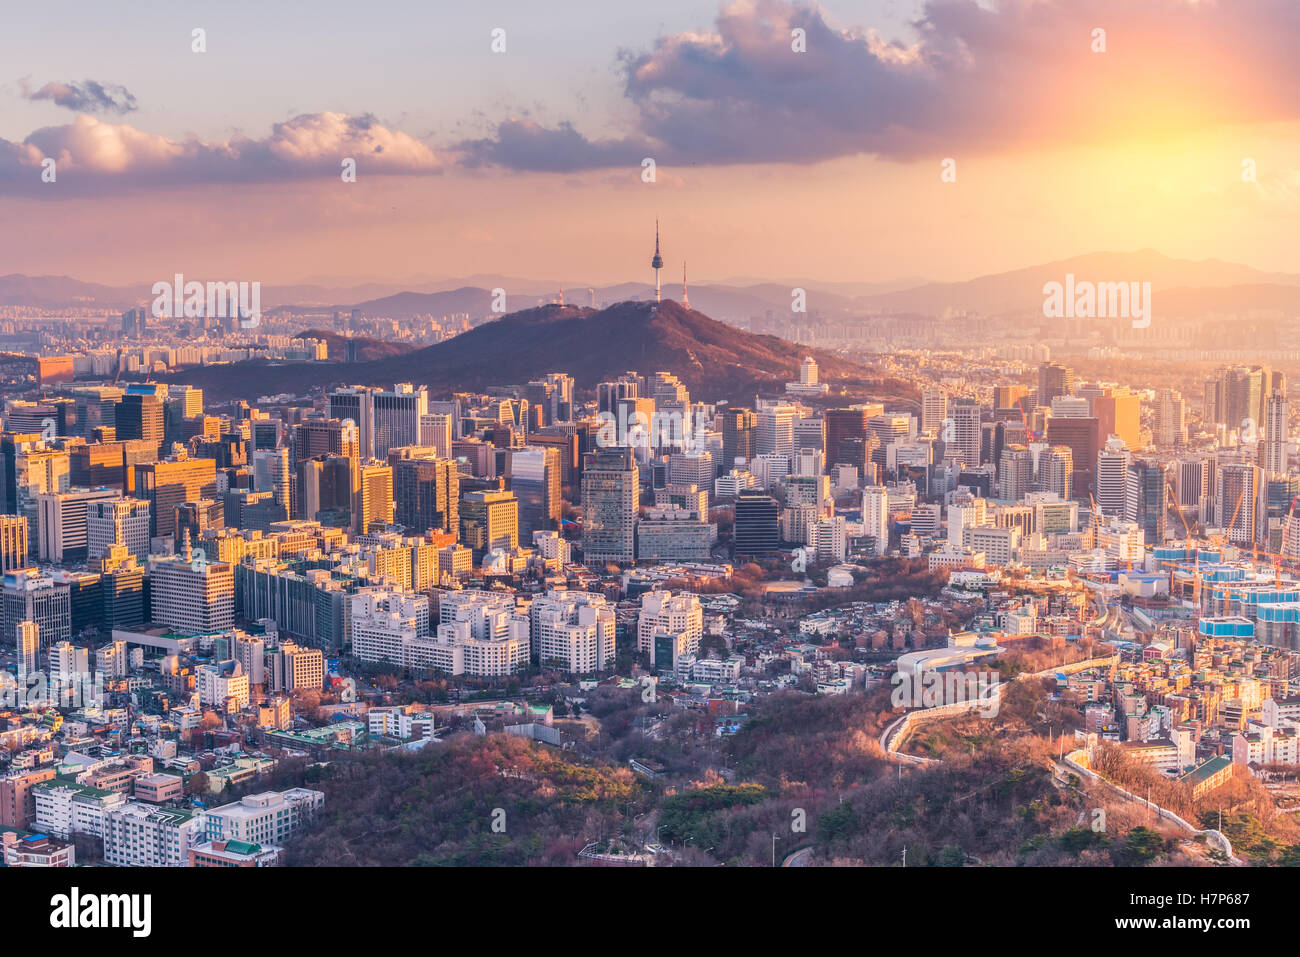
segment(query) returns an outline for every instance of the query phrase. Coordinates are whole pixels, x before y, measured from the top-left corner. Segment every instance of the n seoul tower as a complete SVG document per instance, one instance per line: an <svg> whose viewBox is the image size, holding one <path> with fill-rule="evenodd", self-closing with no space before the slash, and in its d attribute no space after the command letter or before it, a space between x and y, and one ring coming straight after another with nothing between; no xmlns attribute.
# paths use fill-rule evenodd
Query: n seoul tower
<svg viewBox="0 0 1300 957"><path fill-rule="evenodd" d="M659 233L658 222L656 218L655 241L655 251L653 256L651 265L654 271L655 277L656 301L657 303L661 301L661 294L660 271L663 266L663 262L660 252Z"/></svg>

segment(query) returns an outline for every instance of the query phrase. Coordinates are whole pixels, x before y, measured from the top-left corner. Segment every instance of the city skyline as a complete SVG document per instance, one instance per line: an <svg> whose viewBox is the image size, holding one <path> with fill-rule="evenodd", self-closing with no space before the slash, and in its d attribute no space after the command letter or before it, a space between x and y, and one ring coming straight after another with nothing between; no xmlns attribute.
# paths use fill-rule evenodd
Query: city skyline
<svg viewBox="0 0 1300 957"><path fill-rule="evenodd" d="M519 902L548 915L587 882L616 887L625 868L673 868L671 879L808 887L794 867L840 884L845 866L923 889L875 909L908 926L941 907L955 925L1093 944L1104 930L1248 930L1283 920L1284 869L1300 859L1300 268L1291 252L1300 196L1299 0L663 0L641 4L310 0L73 0L0 12L0 869L21 942L74 929L196 943L203 934L311 949L318 932L385 954L405 900L451 868L564 868L563 891ZM362 868L393 868L398 897L338 896ZM992 867L1011 893L979 894Z"/></svg>

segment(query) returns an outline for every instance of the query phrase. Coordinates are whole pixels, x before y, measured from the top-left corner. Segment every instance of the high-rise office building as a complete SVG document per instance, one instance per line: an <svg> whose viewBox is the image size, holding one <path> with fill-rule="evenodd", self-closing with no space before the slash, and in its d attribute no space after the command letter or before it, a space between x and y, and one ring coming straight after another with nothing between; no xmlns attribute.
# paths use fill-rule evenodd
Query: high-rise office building
<svg viewBox="0 0 1300 957"><path fill-rule="evenodd" d="M474 562L480 562L488 552L496 550L507 550L515 548L519 542L519 504L513 492L501 490L468 491L462 495L459 510L461 543L472 550Z"/></svg>
<svg viewBox="0 0 1300 957"><path fill-rule="evenodd" d="M194 554L188 548L177 555L151 557L149 563L151 607L150 622L191 634L211 634L231 627L234 621L234 572L232 564L221 562L193 561Z"/></svg>
<svg viewBox="0 0 1300 957"><path fill-rule="evenodd" d="M921 431L937 436L948 414L948 397L946 392L941 389L934 388L922 390L922 410Z"/></svg>
<svg viewBox="0 0 1300 957"><path fill-rule="evenodd" d="M56 563L84 563L88 556L88 511L92 503L115 501L123 498L118 490L109 488L95 489L77 489L56 493L45 493L38 496L38 555L41 561Z"/></svg>
<svg viewBox="0 0 1300 957"><path fill-rule="evenodd" d="M1095 501L1102 515L1116 517L1124 515L1127 492L1128 473L1131 454L1123 440L1116 436L1111 436L1107 441L1105 446L1098 454L1095 481Z"/></svg>
<svg viewBox="0 0 1300 957"><path fill-rule="evenodd" d="M794 447L793 425L798 411L792 406L777 406L758 412L754 450L755 455L779 455L792 456Z"/></svg>
<svg viewBox="0 0 1300 957"><path fill-rule="evenodd" d="M1093 414L1098 420L1099 434L1105 436L1118 436L1130 451L1141 449L1140 412L1140 397L1126 388L1113 387L1105 389L1101 395L1093 397L1091 401Z"/></svg>
<svg viewBox="0 0 1300 957"><path fill-rule="evenodd" d="M1266 399L1263 429L1264 440L1261 451L1263 468L1268 475L1285 474L1288 470L1289 427L1288 422L1288 401L1282 393L1276 391Z"/></svg>
<svg viewBox="0 0 1300 957"><path fill-rule="evenodd" d="M737 557L759 557L778 551L780 547L780 507L776 499L759 490L741 490L736 499L733 532L733 554Z"/></svg>
<svg viewBox="0 0 1300 957"><path fill-rule="evenodd" d="M328 416L352 427L348 432L355 430L359 457L364 460L374 457L374 446L373 395L376 390L364 387L344 387L328 394ZM330 453L341 454L341 449L322 449L312 454ZM418 438L402 444L416 444ZM300 453L300 457L311 457Z"/></svg>
<svg viewBox="0 0 1300 957"><path fill-rule="evenodd" d="M459 471L456 461L438 455L433 449L425 447L389 449L389 462L393 470L394 521L406 528L408 534L423 534L433 528L455 533L459 532Z"/></svg>
<svg viewBox="0 0 1300 957"><path fill-rule="evenodd" d="M1009 445L1002 450L998 471L999 497L1010 502L1020 502L1030 490L1033 484L1034 463L1032 451L1023 445Z"/></svg>
<svg viewBox="0 0 1300 957"><path fill-rule="evenodd" d="M747 464L756 453L755 444L755 434L757 427L757 417L751 409L728 407L720 413L722 421L723 451L722 460L719 464L719 474L725 474L736 466L738 459Z"/></svg>
<svg viewBox="0 0 1300 957"><path fill-rule="evenodd" d="M416 445L421 441L421 422L428 409L428 394L424 385L417 388L410 383L398 383L390 390L385 391L375 390L371 396L373 431L372 449L369 454L378 459L384 459L391 448Z"/></svg>
<svg viewBox="0 0 1300 957"><path fill-rule="evenodd" d="M129 386L118 407L116 421L116 438L147 441L156 448L161 447L165 436L163 403L167 395L166 386L144 385Z"/></svg>
<svg viewBox="0 0 1300 957"><path fill-rule="evenodd" d="M359 535L368 532L374 524L387 525L394 521L393 473L392 466L373 461L360 466L359 485L354 494L354 528Z"/></svg>
<svg viewBox="0 0 1300 957"><path fill-rule="evenodd" d="M1217 472L1217 488L1216 523L1225 530L1228 541L1240 545L1250 545L1255 539L1257 528L1257 507L1260 490L1260 470L1256 465L1240 463L1220 463Z"/></svg>
<svg viewBox="0 0 1300 957"><path fill-rule="evenodd" d="M1074 394L1074 371L1057 363L1047 362L1040 365L1038 372L1038 385L1037 404L1041 406L1049 406L1054 397Z"/></svg>
<svg viewBox="0 0 1300 957"><path fill-rule="evenodd" d="M863 535L874 540L874 555L884 555L889 547L889 511L887 490L882 486L873 486L863 488L862 514L863 518Z"/></svg>
<svg viewBox="0 0 1300 957"><path fill-rule="evenodd" d="M352 525L354 459L341 455L321 455L300 462L298 466L297 517L310 521L318 521L331 527L346 528Z"/></svg>
<svg viewBox="0 0 1300 957"><path fill-rule="evenodd" d="M1037 475L1037 485L1039 490L1054 493L1063 500L1071 499L1072 495L1073 465L1071 448L1057 445L1042 450L1039 455Z"/></svg>
<svg viewBox="0 0 1300 957"><path fill-rule="evenodd" d="M1097 419L1093 417L1081 418L1063 418L1053 417L1048 419L1046 440L1050 446L1065 446L1070 449L1073 466L1071 496L1086 502L1092 488L1096 463L1100 448Z"/></svg>
<svg viewBox="0 0 1300 957"><path fill-rule="evenodd" d="M1135 460L1129 465L1124 518L1137 524L1143 529L1145 540L1148 545L1157 546L1164 542L1167 530L1167 516L1169 503L1168 484L1168 469L1164 463L1146 460Z"/></svg>
<svg viewBox="0 0 1300 957"><path fill-rule="evenodd" d="M27 519L20 515L0 515L0 575L27 566L29 547L29 529Z"/></svg>
<svg viewBox="0 0 1300 957"><path fill-rule="evenodd" d="M291 507L290 494L291 489L289 451L288 447L257 450L252 453L253 489L259 492L271 492L274 499L287 510Z"/></svg>
<svg viewBox="0 0 1300 957"><path fill-rule="evenodd" d="M428 412L421 416L419 438L419 446L433 449L439 458L450 458L453 438L454 415L443 412Z"/></svg>
<svg viewBox="0 0 1300 957"><path fill-rule="evenodd" d="M304 420L294 428L292 445L294 464L319 456L328 455L343 456L358 462L361 455L359 443L359 428L355 423L349 424L339 418L313 418Z"/></svg>
<svg viewBox="0 0 1300 957"><path fill-rule="evenodd" d="M132 486L135 465L156 461L158 457L158 446L147 441L135 439L106 442L94 442L72 446L68 449L69 459L69 486L88 488L112 487L126 494Z"/></svg>
<svg viewBox="0 0 1300 957"><path fill-rule="evenodd" d="M967 468L974 468L981 464L982 431L981 426L981 409L979 403L972 399L960 396L949 404L949 410L952 421L952 441L946 445L945 454L958 460Z"/></svg>
<svg viewBox="0 0 1300 957"><path fill-rule="evenodd" d="M1187 445L1188 433L1186 419L1186 403L1180 392L1168 389L1161 389L1157 393L1152 410L1153 414L1152 436L1154 444L1159 447L1177 447Z"/></svg>
<svg viewBox="0 0 1300 957"><path fill-rule="evenodd" d="M561 501L559 452L553 448L530 446L509 452L507 462L507 481L519 504L519 536L522 541L531 542L535 532L557 529L559 525Z"/></svg>
<svg viewBox="0 0 1300 957"><path fill-rule="evenodd" d="M608 563L631 563L635 557L635 523L639 502L639 469L630 448L620 447L595 450L586 457L582 479L583 541L584 561L591 566L602 566Z"/></svg>
<svg viewBox="0 0 1300 957"><path fill-rule="evenodd" d="M845 408L827 410L823 417L825 429L825 466L829 468L844 461L853 464L853 460L844 458L844 443L848 440L865 440L868 434L868 421L872 415L883 414L883 405L875 404L863 404Z"/></svg>
<svg viewBox="0 0 1300 957"><path fill-rule="evenodd" d="M153 537L172 537L175 532L175 508L184 502L217 497L216 460L208 458L165 459L164 461L134 466L134 497L148 501L151 509Z"/></svg>
<svg viewBox="0 0 1300 957"><path fill-rule="evenodd" d="M18 623L25 621L35 622L39 629L41 650L49 649L50 644L71 639L71 593L68 585L33 568L23 568L4 574L1 592L3 613L3 634L10 640L14 639Z"/></svg>

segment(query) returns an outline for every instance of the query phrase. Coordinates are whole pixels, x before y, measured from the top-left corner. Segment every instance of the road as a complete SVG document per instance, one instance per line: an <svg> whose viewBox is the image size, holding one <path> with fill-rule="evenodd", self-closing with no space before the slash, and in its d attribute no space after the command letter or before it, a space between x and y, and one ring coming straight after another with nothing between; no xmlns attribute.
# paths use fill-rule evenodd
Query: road
<svg viewBox="0 0 1300 957"><path fill-rule="evenodd" d="M814 849L810 846L796 850L785 857L782 862L782 867L805 867L810 866L809 862Z"/></svg>

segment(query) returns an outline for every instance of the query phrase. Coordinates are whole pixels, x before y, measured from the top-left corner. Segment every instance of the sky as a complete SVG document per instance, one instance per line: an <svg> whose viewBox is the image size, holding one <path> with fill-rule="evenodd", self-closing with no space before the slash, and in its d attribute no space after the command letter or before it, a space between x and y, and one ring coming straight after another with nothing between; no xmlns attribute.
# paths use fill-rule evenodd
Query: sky
<svg viewBox="0 0 1300 957"><path fill-rule="evenodd" d="M492 273L588 284L646 279L656 217L670 276L688 259L693 283L741 276L878 282L907 277L961 279L1095 251L1153 248L1173 257L1229 259L1272 271L1297 271L1293 226L1300 201L1300 71L1293 70L1300 2L1263 0L1247 5L1197 0L856 0L813 5L775 0L539 3L354 0L70 0L0 6L0 274L63 275L107 283L149 282L181 272L194 279L340 282ZM356 161L355 183L340 175L346 159Z"/></svg>

